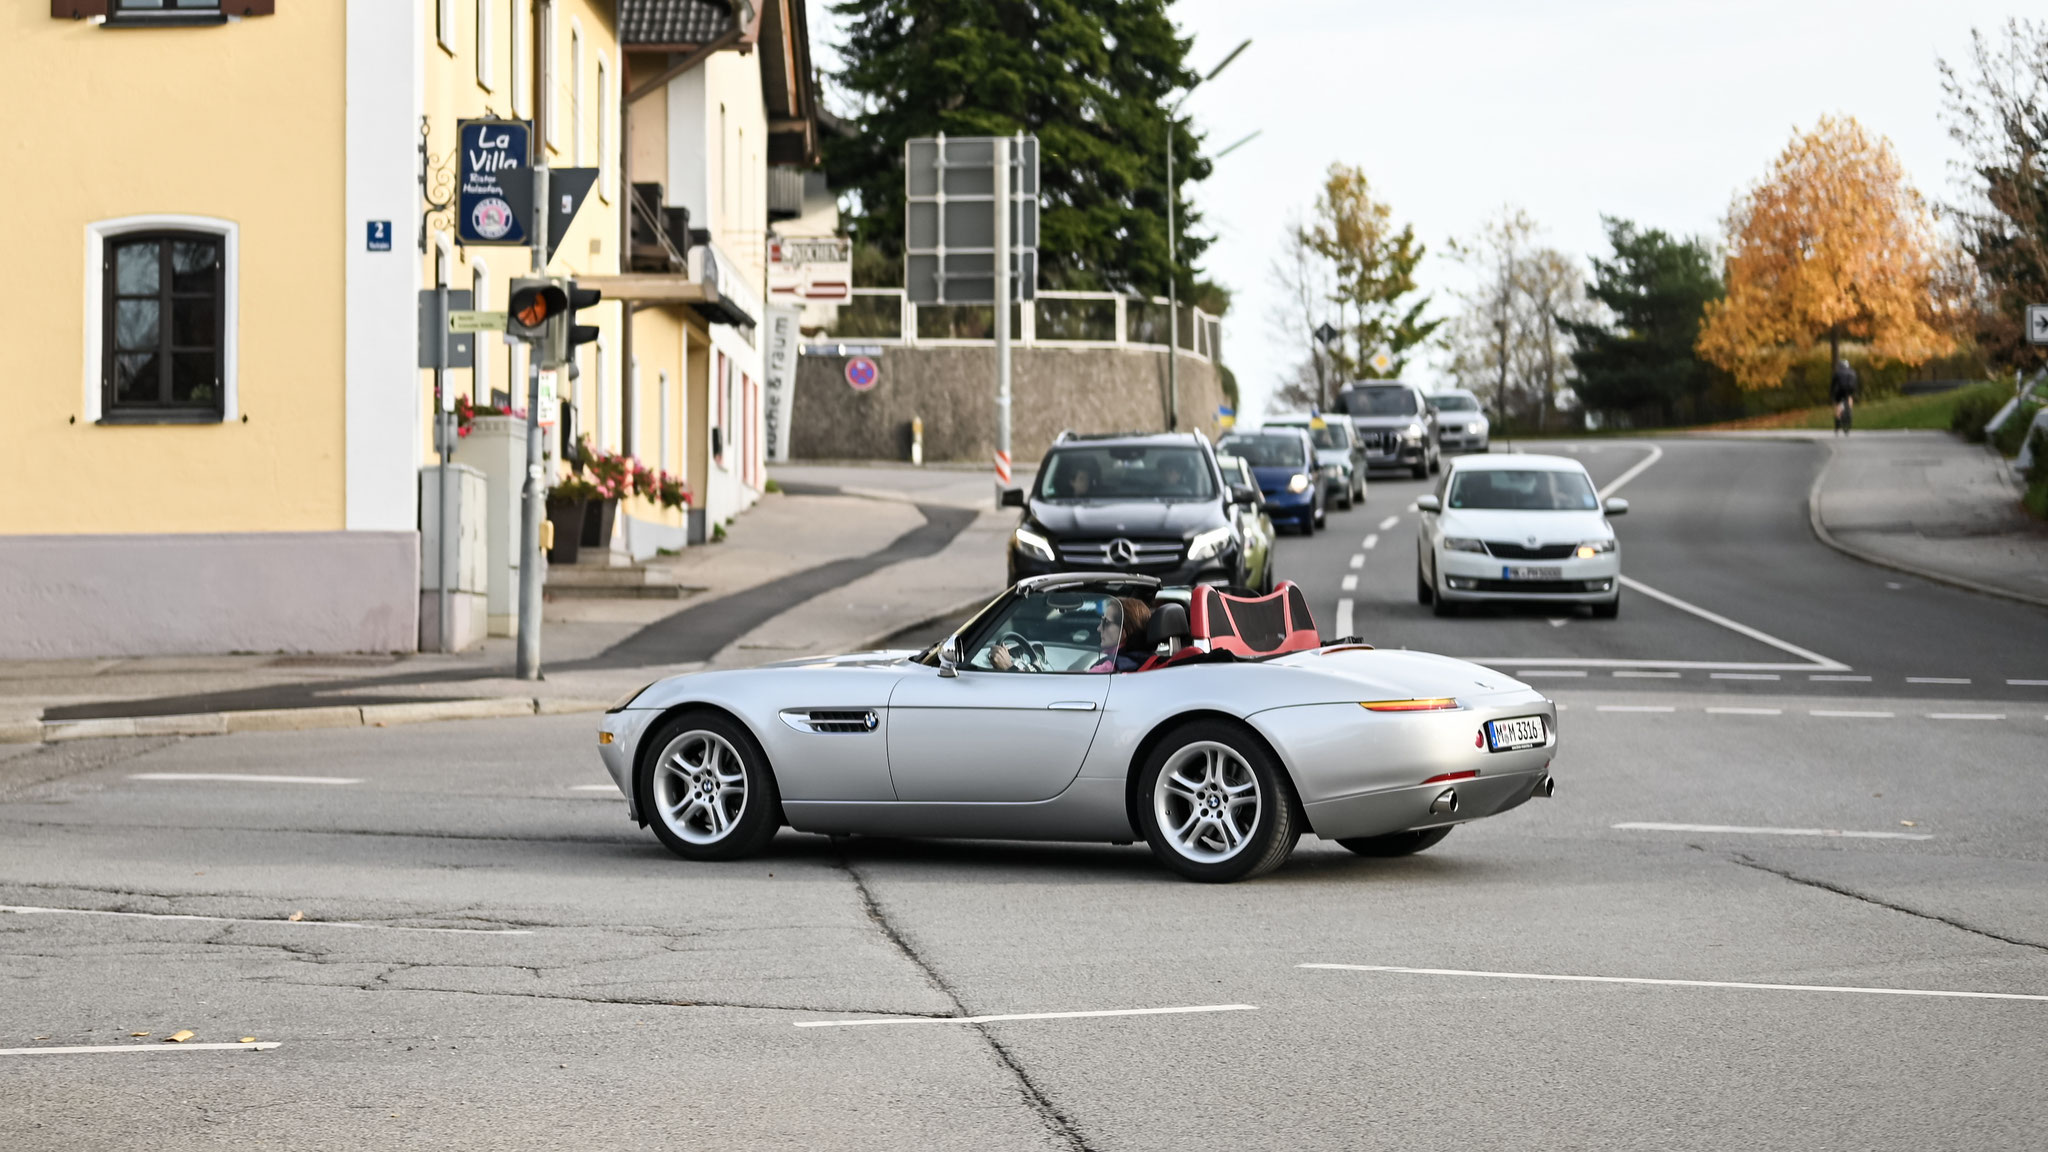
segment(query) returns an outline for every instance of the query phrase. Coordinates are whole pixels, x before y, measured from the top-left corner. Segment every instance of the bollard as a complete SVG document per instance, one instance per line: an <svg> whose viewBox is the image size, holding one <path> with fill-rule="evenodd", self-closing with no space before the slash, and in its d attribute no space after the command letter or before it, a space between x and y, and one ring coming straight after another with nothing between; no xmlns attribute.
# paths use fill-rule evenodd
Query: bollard
<svg viewBox="0 0 2048 1152"><path fill-rule="evenodd" d="M911 464L922 467L923 461L923 441L924 435L921 417L914 417L911 423Z"/></svg>

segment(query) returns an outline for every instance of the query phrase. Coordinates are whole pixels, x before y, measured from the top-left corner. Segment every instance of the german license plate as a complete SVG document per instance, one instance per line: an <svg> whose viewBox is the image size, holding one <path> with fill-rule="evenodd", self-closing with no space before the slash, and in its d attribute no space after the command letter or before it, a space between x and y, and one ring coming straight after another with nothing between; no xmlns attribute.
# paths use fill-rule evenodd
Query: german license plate
<svg viewBox="0 0 2048 1152"><path fill-rule="evenodd" d="M1506 580L1541 580L1552 581L1562 579L1562 568L1557 566L1503 566L1502 578Z"/></svg>
<svg viewBox="0 0 2048 1152"><path fill-rule="evenodd" d="M1526 716L1487 722L1486 729L1491 752L1508 751L1543 745L1546 739L1544 719L1540 716Z"/></svg>

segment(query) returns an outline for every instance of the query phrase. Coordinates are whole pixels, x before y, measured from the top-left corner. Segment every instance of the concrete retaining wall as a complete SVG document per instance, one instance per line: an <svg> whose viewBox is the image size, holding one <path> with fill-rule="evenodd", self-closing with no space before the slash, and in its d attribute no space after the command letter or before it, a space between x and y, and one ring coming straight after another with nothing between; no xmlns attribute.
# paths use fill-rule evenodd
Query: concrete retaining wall
<svg viewBox="0 0 2048 1152"><path fill-rule="evenodd" d="M994 446L995 357L992 347L891 348L873 356L880 374L872 389L858 392L845 381L846 357L809 355L800 357L792 414L792 458L908 460L912 418L923 418L926 461L988 461ZM1163 430L1166 425L1167 367L1164 350L1037 347L1012 349L1012 456L1021 467L1035 463L1062 429L1095 432ZM1225 401L1212 364L1184 353L1179 362L1180 427L1216 434L1215 410Z"/></svg>
<svg viewBox="0 0 2048 1152"><path fill-rule="evenodd" d="M419 533L363 531L136 535L47 535L0 537L0 660L252 652L408 652L417 648Z"/></svg>

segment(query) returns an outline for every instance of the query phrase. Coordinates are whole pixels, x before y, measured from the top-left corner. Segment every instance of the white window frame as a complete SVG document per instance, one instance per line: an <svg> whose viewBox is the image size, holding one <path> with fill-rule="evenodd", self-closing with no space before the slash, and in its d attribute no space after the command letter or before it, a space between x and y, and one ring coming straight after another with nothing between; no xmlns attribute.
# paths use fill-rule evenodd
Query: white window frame
<svg viewBox="0 0 2048 1152"><path fill-rule="evenodd" d="M456 0L435 0L436 8L436 38L440 47L452 56L457 54L456 42L457 38Z"/></svg>
<svg viewBox="0 0 2048 1152"><path fill-rule="evenodd" d="M658 376L658 405L660 426L659 449L659 470L665 473L671 470L671 440L670 379L667 371L659 371Z"/></svg>
<svg viewBox="0 0 2048 1152"><path fill-rule="evenodd" d="M562 141L562 123L560 91L558 83L559 57L559 44L552 0L536 0L539 23L540 63L537 97L541 102L543 145L559 153Z"/></svg>
<svg viewBox="0 0 2048 1152"><path fill-rule="evenodd" d="M478 85L485 92L495 91L496 79L494 40L494 11L499 0L476 0L475 11L476 24L475 33L476 77Z"/></svg>
<svg viewBox="0 0 2048 1152"><path fill-rule="evenodd" d="M181 214L154 214L114 218L88 223L86 230L83 418L88 425L103 419L104 269L106 241L136 231L177 230L215 234L223 244L222 345L223 425L239 421L238 370L239 316L239 225L234 220Z"/></svg>
<svg viewBox="0 0 2048 1152"><path fill-rule="evenodd" d="M603 202L610 203L612 199L612 181L615 168L612 158L611 126L613 102L609 61L604 53L599 50L596 59L597 118L595 128L595 138L598 154L596 164L599 170L597 185L598 195Z"/></svg>
<svg viewBox="0 0 2048 1152"><path fill-rule="evenodd" d="M489 349L494 341L492 333L478 333L473 338L472 403L488 403L488 388L490 365ZM487 261L480 256L472 256L471 261L472 308L479 311L489 311L490 295L490 270ZM485 393L480 398L477 394L480 389Z"/></svg>
<svg viewBox="0 0 2048 1152"><path fill-rule="evenodd" d="M584 146L586 140L583 111L584 73L584 41L580 22L572 17L569 44L569 89L567 101L569 124L570 154L575 165L579 167L588 167Z"/></svg>
<svg viewBox="0 0 2048 1152"><path fill-rule="evenodd" d="M594 358L594 395L591 410L601 422L605 414L607 393L606 380L607 360L605 340L601 336L590 345ZM628 455L637 455L632 445L622 443L620 450ZM601 427L595 441L601 445L607 442ZM585 411L579 405L579 416Z"/></svg>
<svg viewBox="0 0 2048 1152"><path fill-rule="evenodd" d="M515 118L531 120L533 91L532 80L532 49L529 39L529 19L522 0L512 0L509 16L510 30L510 63L511 103Z"/></svg>

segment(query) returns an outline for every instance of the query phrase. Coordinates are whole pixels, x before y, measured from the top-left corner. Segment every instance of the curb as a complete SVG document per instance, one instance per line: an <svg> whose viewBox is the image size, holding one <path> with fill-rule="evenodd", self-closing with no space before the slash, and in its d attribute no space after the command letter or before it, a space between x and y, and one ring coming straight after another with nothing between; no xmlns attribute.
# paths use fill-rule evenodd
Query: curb
<svg viewBox="0 0 2048 1152"><path fill-rule="evenodd" d="M1819 513L1821 489L1837 457L1837 448L1830 442L1828 459L1816 476L1808 495L1809 523L1814 535L1825 545L1849 557L1874 565L1966 590L2041 607L2048 607L2048 597L2040 597L1979 582L1896 560L1847 544L1835 538L1826 528Z"/></svg>
<svg viewBox="0 0 2048 1152"><path fill-rule="evenodd" d="M610 702L579 698L488 697L377 705L234 711L161 716L117 717L56 721L0 721L0 744L53 743L73 740L165 735L216 735L239 732L273 732L336 728L377 727L448 720L602 712Z"/></svg>

